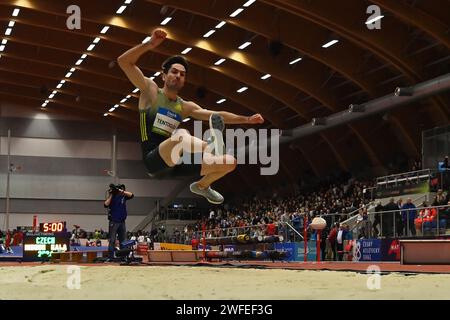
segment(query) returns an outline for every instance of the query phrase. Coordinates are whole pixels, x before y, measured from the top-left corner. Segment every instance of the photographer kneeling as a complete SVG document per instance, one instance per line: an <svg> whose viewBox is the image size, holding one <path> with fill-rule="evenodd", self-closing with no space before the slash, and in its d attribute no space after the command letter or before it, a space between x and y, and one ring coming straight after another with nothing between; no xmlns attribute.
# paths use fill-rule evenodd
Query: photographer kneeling
<svg viewBox="0 0 450 320"><path fill-rule="evenodd" d="M114 259L115 244L118 235L119 242L120 248L122 243L126 240L126 226L125 221L127 217L126 201L131 199L135 196L131 192L125 191L125 185L118 185L110 184L108 192L109 192L109 196L104 203L104 207L108 209L109 231L109 259Z"/></svg>

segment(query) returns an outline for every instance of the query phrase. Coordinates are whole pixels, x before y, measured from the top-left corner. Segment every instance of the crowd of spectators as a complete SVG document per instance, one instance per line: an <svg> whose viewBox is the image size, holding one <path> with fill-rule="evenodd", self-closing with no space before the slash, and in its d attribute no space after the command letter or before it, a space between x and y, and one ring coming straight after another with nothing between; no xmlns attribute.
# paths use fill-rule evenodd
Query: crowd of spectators
<svg viewBox="0 0 450 320"><path fill-rule="evenodd" d="M364 189L370 187L372 183L357 181L351 179L345 182L324 187L305 193L296 193L282 198L274 194L272 198L256 196L245 199L239 199L233 203L218 207L210 211L209 215L194 223L185 226L181 238L187 244L192 237L200 237L203 225L207 231L206 237L233 236L243 232L252 236L269 235L275 232L284 236L291 241L298 239L295 231L287 227L283 222L287 222L299 233L303 233L304 220L310 221L317 216L323 216L327 221L327 225L330 230L334 222L341 222L347 219L350 213L355 213L362 206L367 204L370 200L364 197Z"/></svg>

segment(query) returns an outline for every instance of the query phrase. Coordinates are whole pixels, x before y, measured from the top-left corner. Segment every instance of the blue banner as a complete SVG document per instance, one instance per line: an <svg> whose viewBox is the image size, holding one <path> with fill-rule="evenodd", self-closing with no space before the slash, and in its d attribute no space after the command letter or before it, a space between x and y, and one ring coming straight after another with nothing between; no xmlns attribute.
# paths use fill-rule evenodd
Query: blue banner
<svg viewBox="0 0 450 320"><path fill-rule="evenodd" d="M282 250L290 252L288 257L283 260L290 261L304 261L304 242L292 242L290 243L275 243L275 250ZM307 249L307 257L308 261L316 261L316 241L309 241Z"/></svg>
<svg viewBox="0 0 450 320"><path fill-rule="evenodd" d="M236 251L236 246L234 245L224 245L223 247L223 251L226 252L232 252Z"/></svg>
<svg viewBox="0 0 450 320"><path fill-rule="evenodd" d="M382 261L381 248L381 239L364 239L362 240L357 240L355 249L354 254L354 261Z"/></svg>

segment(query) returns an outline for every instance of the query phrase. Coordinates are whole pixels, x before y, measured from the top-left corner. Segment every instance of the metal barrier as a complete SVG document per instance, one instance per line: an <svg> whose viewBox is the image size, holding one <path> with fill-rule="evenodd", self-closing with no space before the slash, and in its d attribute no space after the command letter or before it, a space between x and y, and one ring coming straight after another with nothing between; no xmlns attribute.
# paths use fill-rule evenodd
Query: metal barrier
<svg viewBox="0 0 450 320"><path fill-rule="evenodd" d="M378 237L400 237L398 238L416 236L435 236L445 234L448 225L450 205L444 205L440 206L420 207L415 208L392 210L375 212L371 212L370 215L379 215L379 221L376 217L374 225L368 220L364 226L355 226L361 228L366 228L364 234L368 236ZM380 225L379 234L374 236L371 232ZM414 219L410 218L409 211L415 211ZM404 216L406 216L406 223L404 225ZM433 209L435 209L435 215L433 215ZM426 209L428 211L425 216ZM420 215L423 211L424 215Z"/></svg>
<svg viewBox="0 0 450 320"><path fill-rule="evenodd" d="M254 237L263 236L267 236L268 226L271 224L262 224L258 225L248 225L239 227L219 228L204 230L195 231L192 236L192 238L199 239L203 238L203 233L205 233L207 237L234 237L245 234ZM296 229L295 227L290 224L286 222L277 222L272 224L276 227L275 231L277 235L283 236L283 242L296 242L305 240L302 234L303 230L303 225Z"/></svg>
<svg viewBox="0 0 450 320"><path fill-rule="evenodd" d="M385 176L377 178L376 181L377 187L388 187L392 185L397 187L400 183L405 182L418 183L419 181L423 181L431 179L434 170L428 169L424 169L422 170L414 171L403 173Z"/></svg>

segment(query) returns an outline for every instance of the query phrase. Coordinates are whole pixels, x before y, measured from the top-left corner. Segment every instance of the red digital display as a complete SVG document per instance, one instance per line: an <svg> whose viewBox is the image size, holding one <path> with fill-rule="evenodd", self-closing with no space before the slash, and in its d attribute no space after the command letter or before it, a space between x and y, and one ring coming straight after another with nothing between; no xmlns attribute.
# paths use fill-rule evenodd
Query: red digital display
<svg viewBox="0 0 450 320"><path fill-rule="evenodd" d="M61 222L54 222L44 223L40 223L40 232L49 233L61 232L65 232L66 230L66 224L65 220L64 222L59 221Z"/></svg>

